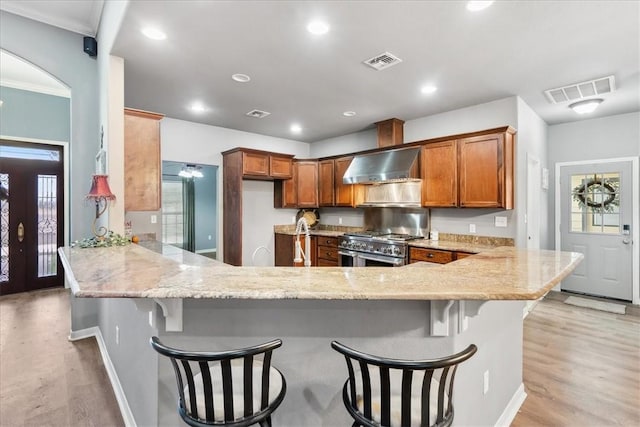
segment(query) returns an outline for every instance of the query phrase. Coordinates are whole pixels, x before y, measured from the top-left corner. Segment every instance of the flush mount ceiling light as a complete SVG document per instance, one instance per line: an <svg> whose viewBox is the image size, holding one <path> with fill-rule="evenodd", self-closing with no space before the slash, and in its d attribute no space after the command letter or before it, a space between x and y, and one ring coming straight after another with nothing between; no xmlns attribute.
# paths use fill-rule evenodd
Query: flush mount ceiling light
<svg viewBox="0 0 640 427"><path fill-rule="evenodd" d="M201 166L193 164L185 164L182 168L180 172L179 171L178 176L185 178L202 178L203 174L201 170L202 168Z"/></svg>
<svg viewBox="0 0 640 427"><path fill-rule="evenodd" d="M432 94L436 92L437 91L437 87L432 85L426 85L421 88L421 93L426 94Z"/></svg>
<svg viewBox="0 0 640 427"><path fill-rule="evenodd" d="M312 21L306 27L308 32L315 35L321 35L326 34L329 30L330 29L329 25L324 22L320 21Z"/></svg>
<svg viewBox="0 0 640 427"><path fill-rule="evenodd" d="M237 73L239 74L234 74L232 75L232 79L237 82L244 83L249 82L251 79L249 75L243 74Z"/></svg>
<svg viewBox="0 0 640 427"><path fill-rule="evenodd" d="M599 105L604 100L600 98L594 98L576 102L569 105L570 108L574 110L578 114L585 114L593 112Z"/></svg>
<svg viewBox="0 0 640 427"><path fill-rule="evenodd" d="M344 113L343 111L343 116L348 117L352 117L356 115L356 112L354 111L345 111Z"/></svg>
<svg viewBox="0 0 640 427"><path fill-rule="evenodd" d="M208 110L207 109L202 103L201 103L198 102L194 103L188 108L192 111L196 113L202 113Z"/></svg>
<svg viewBox="0 0 640 427"><path fill-rule="evenodd" d="M471 0L473 1L468 1L466 6L467 10L472 11L480 11L485 9L489 7L495 1L491 0Z"/></svg>
<svg viewBox="0 0 640 427"><path fill-rule="evenodd" d="M153 40L164 40L168 37L167 36L164 32L156 28L150 27L146 27L141 30L141 31L145 36Z"/></svg>
<svg viewBox="0 0 640 427"><path fill-rule="evenodd" d="M298 134L302 131L302 127L298 124L292 124L290 128L290 131L293 133Z"/></svg>

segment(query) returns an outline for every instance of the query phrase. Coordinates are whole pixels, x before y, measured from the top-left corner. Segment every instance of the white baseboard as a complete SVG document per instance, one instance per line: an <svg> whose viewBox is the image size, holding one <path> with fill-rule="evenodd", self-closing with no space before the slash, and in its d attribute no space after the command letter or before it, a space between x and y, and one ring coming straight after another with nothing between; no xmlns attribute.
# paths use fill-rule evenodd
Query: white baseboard
<svg viewBox="0 0 640 427"><path fill-rule="evenodd" d="M510 426L527 396L527 395L524 389L524 385L525 384L521 383L498 420L495 425L497 427L506 427Z"/></svg>
<svg viewBox="0 0 640 427"><path fill-rule="evenodd" d="M87 338L92 336L96 338L105 368L112 386L118 405L126 427L137 427L135 420L125 394L107 350L101 331L97 326L75 331L70 331L69 340L74 341Z"/></svg>

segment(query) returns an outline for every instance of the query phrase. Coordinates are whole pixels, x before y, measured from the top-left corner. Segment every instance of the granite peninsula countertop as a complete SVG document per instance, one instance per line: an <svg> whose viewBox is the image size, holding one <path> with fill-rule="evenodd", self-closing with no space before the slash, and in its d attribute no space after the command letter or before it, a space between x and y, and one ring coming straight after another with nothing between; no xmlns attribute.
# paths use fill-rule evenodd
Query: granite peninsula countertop
<svg viewBox="0 0 640 427"><path fill-rule="evenodd" d="M316 267L306 268L284 267L235 267L159 243L115 247L97 248L62 247L58 251L73 293L77 297L254 299L385 300L521 300L536 299L542 296L571 272L584 257L579 253L499 247L484 251L474 256L444 265L421 268L419 263L403 267Z"/></svg>

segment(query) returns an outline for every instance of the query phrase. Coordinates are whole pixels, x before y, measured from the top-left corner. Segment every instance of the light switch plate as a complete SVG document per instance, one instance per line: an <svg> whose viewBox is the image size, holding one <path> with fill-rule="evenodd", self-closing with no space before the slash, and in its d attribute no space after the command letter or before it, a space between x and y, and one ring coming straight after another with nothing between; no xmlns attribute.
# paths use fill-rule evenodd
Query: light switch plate
<svg viewBox="0 0 640 427"><path fill-rule="evenodd" d="M152 224L156 224L157 222L157 215L151 215L150 218L150 220Z"/></svg>
<svg viewBox="0 0 640 427"><path fill-rule="evenodd" d="M495 216L495 227L507 227L507 217L499 216Z"/></svg>
<svg viewBox="0 0 640 427"><path fill-rule="evenodd" d="M476 225L474 224L469 224L469 232L472 233L476 233Z"/></svg>

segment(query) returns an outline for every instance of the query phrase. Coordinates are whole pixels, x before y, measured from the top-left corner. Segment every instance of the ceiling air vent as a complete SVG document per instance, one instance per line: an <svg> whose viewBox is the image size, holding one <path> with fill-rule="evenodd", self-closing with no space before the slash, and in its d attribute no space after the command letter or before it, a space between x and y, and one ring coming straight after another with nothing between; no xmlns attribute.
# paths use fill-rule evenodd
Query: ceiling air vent
<svg viewBox="0 0 640 427"><path fill-rule="evenodd" d="M379 71L390 67L402 62L402 60L389 52L385 52L367 60L363 61L363 63Z"/></svg>
<svg viewBox="0 0 640 427"><path fill-rule="evenodd" d="M574 84L558 88L547 90L544 92L550 102L554 104L566 102L570 102L615 91L615 79L613 75L592 80Z"/></svg>
<svg viewBox="0 0 640 427"><path fill-rule="evenodd" d="M260 119L265 117L271 114L271 113L264 111L255 109L246 113L247 116Z"/></svg>

